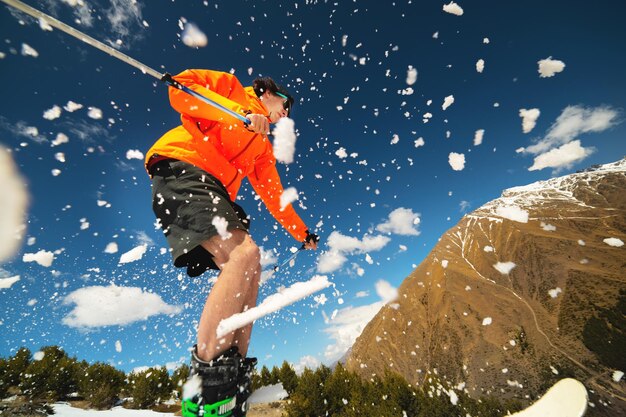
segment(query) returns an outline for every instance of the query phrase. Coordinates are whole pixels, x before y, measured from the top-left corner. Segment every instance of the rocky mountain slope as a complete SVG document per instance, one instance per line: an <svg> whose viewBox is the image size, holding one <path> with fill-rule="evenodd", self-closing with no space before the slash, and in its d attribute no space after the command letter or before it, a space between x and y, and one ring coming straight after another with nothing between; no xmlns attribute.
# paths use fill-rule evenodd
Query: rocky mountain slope
<svg viewBox="0 0 626 417"><path fill-rule="evenodd" d="M477 398L488 393L529 402L557 380L569 376L577 378L591 391L589 415L626 415L625 383L615 371L626 371L626 247L622 246L626 239L626 163L626 159L586 171L507 190L501 196L462 218L458 224L443 235L428 257L400 285L398 299L384 307L368 325L354 345L347 361L347 367L367 378L392 370L400 373L415 385L434 379Z"/></svg>

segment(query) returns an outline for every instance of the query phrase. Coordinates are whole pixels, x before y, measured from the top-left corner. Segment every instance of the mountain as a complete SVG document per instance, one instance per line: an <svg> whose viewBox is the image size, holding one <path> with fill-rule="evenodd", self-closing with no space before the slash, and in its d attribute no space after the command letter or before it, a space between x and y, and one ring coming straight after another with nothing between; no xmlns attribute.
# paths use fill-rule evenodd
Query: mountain
<svg viewBox="0 0 626 417"><path fill-rule="evenodd" d="M626 247L622 246L626 239L626 159L616 162L581 172L506 190L501 196L462 218L457 225L445 233L429 255L400 285L398 299L384 307L366 327L353 346L345 366L366 378L391 370L400 373L411 383L420 385L433 378L445 385L462 389L475 398L490 394L503 398L516 398L527 404L555 382L567 376L577 378L591 391L589 415L626 415L626 397L623 380L619 382L615 370L626 371Z"/></svg>

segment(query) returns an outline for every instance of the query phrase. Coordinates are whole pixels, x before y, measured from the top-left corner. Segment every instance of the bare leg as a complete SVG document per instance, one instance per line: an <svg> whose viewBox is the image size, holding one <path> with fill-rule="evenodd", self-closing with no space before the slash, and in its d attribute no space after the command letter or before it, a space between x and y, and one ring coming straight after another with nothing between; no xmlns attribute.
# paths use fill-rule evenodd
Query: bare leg
<svg viewBox="0 0 626 417"><path fill-rule="evenodd" d="M246 353L248 348L252 325L247 326L231 333L218 340L216 336L217 327L222 320L242 311L247 307L253 307L256 303L261 270L259 249L246 232L239 230L231 230L232 238L224 240L218 235L201 245L214 255L215 260L221 271L216 282L208 296L200 319L198 333L198 354L201 359L209 361L232 346L237 346L242 354Z"/></svg>

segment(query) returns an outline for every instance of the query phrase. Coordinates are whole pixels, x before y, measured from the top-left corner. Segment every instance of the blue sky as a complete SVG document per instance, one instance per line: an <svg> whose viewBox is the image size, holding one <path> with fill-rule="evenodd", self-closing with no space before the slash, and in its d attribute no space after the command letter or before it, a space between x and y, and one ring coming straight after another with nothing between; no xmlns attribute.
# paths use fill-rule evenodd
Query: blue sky
<svg viewBox="0 0 626 417"><path fill-rule="evenodd" d="M298 132L295 163L279 166L284 185L298 188L301 217L323 237L322 253L301 253L293 267L279 273L261 289L261 297L322 272L336 285L315 301L312 297L257 322L250 351L269 367L287 360L295 364L331 363L347 347L363 324L433 247L439 237L466 213L499 196L501 190L622 158L626 154L624 112L626 98L623 3L611 2L459 2L465 13L459 16L444 12L440 1L352 2L162 2L84 1L74 7L64 2L32 1L30 3L154 68L175 73L190 67L234 71L245 86L257 75L269 75L288 87L298 101L292 115ZM127 159L128 150L145 152L159 136L179 123L178 115L168 104L165 87L148 76L56 30L45 31L34 21L0 6L0 72L5 81L0 108L0 144L9 150L29 196L24 239L17 252L0 265L0 278L20 277L12 286L0 290L0 356L12 355L21 345L34 349L55 343L82 359L109 362L125 370L186 360L195 337L195 325L214 274L192 279L172 267L162 232L155 228L150 198L150 182L139 159ZM252 237L280 262L296 243L276 224L244 183L239 202L252 216ZM183 22L193 22L208 38L207 47L191 48L180 42ZM534 129L524 134L519 109L540 109ZM121 255L144 244L147 252L137 262L119 263ZM24 260L43 250L55 254L50 267ZM538 62L549 58L561 72L541 78ZM450 153L464 154L465 163L453 169L449 161ZM410 66L418 71L414 84L406 83ZM473 144L477 130L484 130L482 144ZM95 298L85 298L84 288L96 288ZM445 97L454 96L454 103L442 110ZM102 306L116 307L117 314L103 313ZM537 142L544 145L541 152L529 152ZM478 72L475 63L484 59L484 71ZM70 141L56 145L60 133ZM117 253L104 251L114 241ZM71 112L70 101L84 106ZM58 105L57 115L43 117Z"/></svg>

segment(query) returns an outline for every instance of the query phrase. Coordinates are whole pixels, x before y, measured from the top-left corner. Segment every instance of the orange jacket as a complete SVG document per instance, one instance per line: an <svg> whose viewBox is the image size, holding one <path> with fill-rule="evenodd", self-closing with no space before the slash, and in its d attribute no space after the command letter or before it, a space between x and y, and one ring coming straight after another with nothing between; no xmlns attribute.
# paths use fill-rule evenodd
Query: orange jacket
<svg viewBox="0 0 626 417"><path fill-rule="evenodd" d="M182 125L171 130L161 137L147 153L145 163L155 154L184 161L203 169L219 179L226 188L232 201L235 201L242 179L246 177L269 211L284 228L297 240L301 242L305 240L307 227L295 211L291 204L281 210L280 199L283 189L276 167L271 143L266 135L254 133L246 129L242 122L178 89L169 86L169 96L172 107L181 114ZM251 87L244 88L233 74L207 70L187 70L173 77L175 80L206 97L242 115L250 113L268 115L267 109Z"/></svg>

